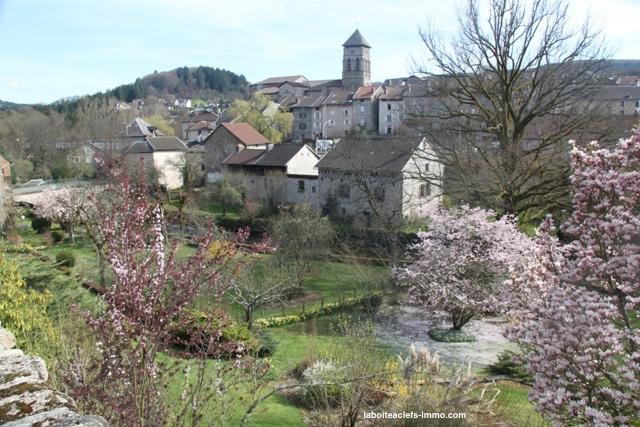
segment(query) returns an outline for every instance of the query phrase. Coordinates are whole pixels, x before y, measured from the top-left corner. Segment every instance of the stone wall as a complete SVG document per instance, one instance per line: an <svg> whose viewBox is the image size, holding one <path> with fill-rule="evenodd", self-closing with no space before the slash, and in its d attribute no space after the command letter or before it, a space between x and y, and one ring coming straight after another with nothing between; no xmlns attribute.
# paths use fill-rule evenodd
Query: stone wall
<svg viewBox="0 0 640 427"><path fill-rule="evenodd" d="M44 362L40 357L26 355L20 350L15 348L16 342L14 334L0 327L0 425L7 427L48 426L63 427L67 426L108 427L107 422L100 416L84 416L77 413L75 402L68 396L52 389L48 379L48 372Z"/></svg>

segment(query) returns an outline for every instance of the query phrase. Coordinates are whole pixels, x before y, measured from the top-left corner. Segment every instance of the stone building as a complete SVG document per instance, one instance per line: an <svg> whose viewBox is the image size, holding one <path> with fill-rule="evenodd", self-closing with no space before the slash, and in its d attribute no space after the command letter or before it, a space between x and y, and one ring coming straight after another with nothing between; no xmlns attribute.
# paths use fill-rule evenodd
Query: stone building
<svg viewBox="0 0 640 427"><path fill-rule="evenodd" d="M343 87L355 90L359 87L371 84L371 72L370 51L371 47L364 38L357 28L354 33L348 38L343 45L343 56L342 79Z"/></svg>
<svg viewBox="0 0 640 427"><path fill-rule="evenodd" d="M247 123L223 123L215 129L203 143L204 148L203 159L203 164L207 173L207 182L216 182L222 178L223 161L230 156L235 153L245 149L266 149L270 143L268 139Z"/></svg>
<svg viewBox="0 0 640 427"><path fill-rule="evenodd" d="M228 157L223 163L225 167L224 176L236 182L244 189L243 198L248 201L275 208L290 205L307 204L317 206L317 186L318 174L315 166L319 158L317 154L306 145L302 144L276 144L265 149L243 150Z"/></svg>
<svg viewBox="0 0 640 427"><path fill-rule="evenodd" d="M432 149L424 138L412 136L394 137L375 136L367 138L346 138L337 143L318 163L319 188L318 203L323 213L350 220L355 224L368 227L377 226L396 226L407 220L424 217L440 202L441 194L439 186L428 183L439 183L443 173L442 165L434 161Z"/></svg>

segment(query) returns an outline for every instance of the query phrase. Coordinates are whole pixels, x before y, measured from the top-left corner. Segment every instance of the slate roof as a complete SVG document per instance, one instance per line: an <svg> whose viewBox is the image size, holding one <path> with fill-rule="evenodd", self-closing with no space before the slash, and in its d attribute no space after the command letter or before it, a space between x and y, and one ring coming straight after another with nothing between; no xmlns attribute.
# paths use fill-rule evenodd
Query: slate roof
<svg viewBox="0 0 640 427"><path fill-rule="evenodd" d="M256 93L260 93L266 95L276 94L279 93L279 89L278 86L268 86L256 91Z"/></svg>
<svg viewBox="0 0 640 427"><path fill-rule="evenodd" d="M350 47L363 46L368 48L372 48L371 47L367 42L357 28L354 33L344 42L343 46L346 47Z"/></svg>
<svg viewBox="0 0 640 427"><path fill-rule="evenodd" d="M188 147L178 138L174 136L160 136L156 137L146 137L147 142L151 145L154 151L188 151Z"/></svg>
<svg viewBox="0 0 640 427"><path fill-rule="evenodd" d="M305 146L301 144L284 143L275 145L256 161L255 164L261 166L283 167Z"/></svg>
<svg viewBox="0 0 640 427"><path fill-rule="evenodd" d="M269 142L265 136L264 136L247 123L222 123L221 126L228 130L232 134L245 145L256 145L269 144Z"/></svg>
<svg viewBox="0 0 640 427"><path fill-rule="evenodd" d="M263 84L261 85L270 84L278 84L286 82L294 82L302 80L303 81L307 81L306 77L302 75L294 75L290 76L281 76L268 78L258 82L257 82L252 85L256 85Z"/></svg>
<svg viewBox="0 0 640 427"><path fill-rule="evenodd" d="M254 163L256 159L257 159L267 151L263 149L244 149L233 154L224 160L222 164L229 165L249 165Z"/></svg>
<svg viewBox="0 0 640 427"><path fill-rule="evenodd" d="M400 173L421 141L419 137L371 137L366 139L360 139L346 138L337 143L316 165L318 169L323 169L343 171L362 171L371 172L375 171L396 173Z"/></svg>
<svg viewBox="0 0 640 427"><path fill-rule="evenodd" d="M640 100L640 87L634 86L605 86L600 89L596 95L596 100L623 100L627 99L632 100Z"/></svg>
<svg viewBox="0 0 640 427"><path fill-rule="evenodd" d="M233 154L223 161L224 164L229 165L258 166L269 167L286 167L287 163L302 149L304 148L304 144L298 144L285 143L274 145L271 149L267 150L245 149Z"/></svg>
<svg viewBox="0 0 640 427"><path fill-rule="evenodd" d="M326 97L323 95L312 95L310 96L304 96L298 99L298 102L289 108L311 108L321 106L323 102Z"/></svg>
<svg viewBox="0 0 640 427"><path fill-rule="evenodd" d="M159 151L187 151L190 149L180 139L174 136L160 136L158 137L147 137L144 139L138 140L133 142L124 149L122 153L129 154L136 154L151 153Z"/></svg>
<svg viewBox="0 0 640 427"><path fill-rule="evenodd" d="M149 154L153 153L153 147L145 140L133 141L129 146L124 149L123 154Z"/></svg>
<svg viewBox="0 0 640 427"><path fill-rule="evenodd" d="M137 116L132 122L125 126L125 128L121 134L121 135L129 137L139 137L154 136L153 127L141 118ZM156 130L154 135L164 135L161 131Z"/></svg>

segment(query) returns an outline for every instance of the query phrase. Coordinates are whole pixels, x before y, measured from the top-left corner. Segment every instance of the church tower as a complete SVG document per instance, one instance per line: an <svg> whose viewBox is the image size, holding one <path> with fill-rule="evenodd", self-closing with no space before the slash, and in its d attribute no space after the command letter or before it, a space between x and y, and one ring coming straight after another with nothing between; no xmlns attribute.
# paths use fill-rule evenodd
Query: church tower
<svg viewBox="0 0 640 427"><path fill-rule="evenodd" d="M343 60L342 83L343 87L354 89L360 86L369 85L371 81L370 60L370 51L371 47L364 38L357 28L343 45Z"/></svg>

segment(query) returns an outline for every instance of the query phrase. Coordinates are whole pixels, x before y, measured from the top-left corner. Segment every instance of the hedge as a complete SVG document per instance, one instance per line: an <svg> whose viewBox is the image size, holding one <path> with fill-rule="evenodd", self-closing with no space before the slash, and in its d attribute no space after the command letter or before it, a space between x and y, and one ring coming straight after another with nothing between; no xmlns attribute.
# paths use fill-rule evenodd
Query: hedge
<svg viewBox="0 0 640 427"><path fill-rule="evenodd" d="M254 322L257 326L265 328L274 327L279 327L308 320L320 316L328 315L355 307L362 304L363 308L379 305L382 296L382 292L375 292L368 295L357 297L353 297L347 298L343 301L338 303L329 303L320 308L310 310L303 313L297 314L271 317L258 319Z"/></svg>

